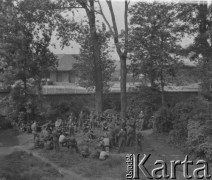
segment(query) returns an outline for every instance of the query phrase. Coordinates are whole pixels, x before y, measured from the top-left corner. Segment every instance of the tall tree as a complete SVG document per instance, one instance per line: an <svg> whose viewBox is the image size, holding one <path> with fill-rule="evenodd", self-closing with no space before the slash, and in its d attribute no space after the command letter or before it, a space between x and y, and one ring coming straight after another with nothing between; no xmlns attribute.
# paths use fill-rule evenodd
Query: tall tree
<svg viewBox="0 0 212 180"><path fill-rule="evenodd" d="M187 33L194 38L194 40L192 44L187 48L186 49L185 53L190 55L190 59L195 61L199 63L201 71L202 86L203 94L211 98L209 91L210 91L210 87L212 74L212 23L212 5L205 1L198 2L200 3L186 4L182 3L178 5L178 9L177 9L179 21L180 19L184 25L185 24L187 28L186 29L186 33Z"/></svg>
<svg viewBox="0 0 212 180"><path fill-rule="evenodd" d="M128 9L129 3L130 1L125 0L124 22L125 26L124 33L124 40L120 38L117 26L117 24L113 8L111 0L108 0L106 1L109 9L112 21L112 25L109 23L104 14L101 6L100 1L98 1L100 9L100 12L99 12L102 16L109 28L113 37L116 48L116 50L120 59L121 69L121 112L121 116L123 120L126 120L127 104L126 86L127 70L127 66L126 64L128 52Z"/></svg>
<svg viewBox="0 0 212 180"><path fill-rule="evenodd" d="M0 36L1 53L0 54L1 60L4 65L3 69L3 73L9 74L9 79L5 79L5 83L7 83L13 87L13 91L11 91L11 98L17 112L21 111L25 113L25 120L26 120L29 107L32 97L32 93L41 93L41 87L40 85L43 74L49 67L54 67L56 61L56 57L50 52L48 48L50 42L52 31L53 33L55 19L52 10L53 5L50 1L46 0L42 1L35 1L29 0L17 2L12 0L8 0L6 1L1 1L0 4L1 11L0 18L1 23ZM30 87L32 84L32 80L36 83L39 90L37 92L33 91ZM15 98L18 93L22 100Z"/></svg>
<svg viewBox="0 0 212 180"><path fill-rule="evenodd" d="M95 101L96 111L101 112L102 112L103 102L103 84L102 77L101 56L100 49L97 31L96 24L96 19L95 2L92 0L78 0L74 1L66 0L64 1L60 1L57 3L58 7L58 9L63 10L69 10L73 12L74 9L76 9L80 8L85 10L88 20L90 35L89 39L90 39L91 44L90 48L91 56L94 60L94 69L93 69L95 73L95 96L96 94ZM69 44L70 40L72 40L73 36L73 31L78 29L68 28L69 24L67 23L65 27L62 23L61 26L63 27L58 28L59 36L65 44ZM73 22L69 23L72 24L72 23Z"/></svg>
<svg viewBox="0 0 212 180"><path fill-rule="evenodd" d="M162 92L162 104L164 105L165 102L164 97L164 88L166 81L167 75L173 74L173 71L175 68L179 58L178 53L181 48L179 44L182 34L180 30L180 26L176 18L176 8L175 4L169 4L153 2L153 3L138 2L131 7L129 11L132 16L130 20L131 27L130 44L131 50L132 52L131 56L132 64L135 69L139 74L141 73L146 76L149 80L152 87L160 85Z"/></svg>
<svg viewBox="0 0 212 180"><path fill-rule="evenodd" d="M74 65L74 69L80 78L80 85L93 90L94 87L95 89L95 78L96 74L93 72L94 66L94 62L90 52L90 48L91 44L89 38L90 34L88 25L82 25L80 26L81 32L77 35L76 40L80 45L80 56L77 57L77 63ZM101 58L100 60L102 72L102 78L104 91L106 91L110 88L109 82L115 69L115 66L114 61L109 53L110 53L109 43L110 41L110 33L107 31L104 23L101 24L103 25L97 27L97 31L100 49Z"/></svg>

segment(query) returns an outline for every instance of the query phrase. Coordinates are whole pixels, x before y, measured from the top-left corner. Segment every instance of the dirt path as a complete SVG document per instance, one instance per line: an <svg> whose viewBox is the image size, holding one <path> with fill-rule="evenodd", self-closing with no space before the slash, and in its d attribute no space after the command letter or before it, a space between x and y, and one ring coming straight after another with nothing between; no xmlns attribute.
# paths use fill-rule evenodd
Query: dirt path
<svg viewBox="0 0 212 180"><path fill-rule="evenodd" d="M1 146L0 147L0 156L5 156L17 151L23 151L29 154L31 154L43 162L48 164L51 166L61 174L61 178L57 178L56 180L84 180L84 178L73 172L64 168L60 167L56 164L41 156L38 152L31 150L33 146L32 136L30 135L22 134L18 136L17 135L18 142L19 140L19 145L17 145L17 141L12 141L16 143L13 144L13 147L11 141L10 144L10 146L6 145L5 144L4 142L6 139L4 139L4 141L0 141ZM10 137L11 138L15 138L11 136L7 136L7 140L8 141L10 141ZM8 132L7 130L7 134L9 134ZM3 132L0 133L4 134ZM12 130L11 133L13 133Z"/></svg>

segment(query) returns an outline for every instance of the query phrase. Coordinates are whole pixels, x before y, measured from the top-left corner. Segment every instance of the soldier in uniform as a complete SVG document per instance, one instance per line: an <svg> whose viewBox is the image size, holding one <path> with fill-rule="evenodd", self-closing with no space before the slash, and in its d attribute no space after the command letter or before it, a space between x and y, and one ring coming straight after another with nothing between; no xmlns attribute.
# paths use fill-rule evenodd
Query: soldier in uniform
<svg viewBox="0 0 212 180"><path fill-rule="evenodd" d="M111 147L113 147L118 145L118 137L120 130L119 124L118 123L114 123L113 127L112 125L110 129L110 134L109 134L111 142Z"/></svg>
<svg viewBox="0 0 212 180"><path fill-rule="evenodd" d="M137 151L141 151L142 149L142 142L143 136L141 131L137 131L136 134L136 139Z"/></svg>
<svg viewBox="0 0 212 180"><path fill-rule="evenodd" d="M133 125L131 124L130 124L127 129L127 140L126 145L128 146L132 146L133 141L134 133Z"/></svg>
<svg viewBox="0 0 212 180"><path fill-rule="evenodd" d="M32 133L34 137L33 137L35 141L37 134L37 122L35 120L31 126Z"/></svg>
<svg viewBox="0 0 212 180"><path fill-rule="evenodd" d="M119 143L118 153L123 152L123 150L125 145L126 135L126 131L122 128L119 133L118 136L118 145Z"/></svg>
<svg viewBox="0 0 212 180"><path fill-rule="evenodd" d="M59 144L59 137L60 135L57 129L55 128L52 133L53 141L54 150L57 152L59 152L60 149Z"/></svg>
<svg viewBox="0 0 212 180"><path fill-rule="evenodd" d="M79 115L78 126L79 132L80 132L82 127L84 114L82 110Z"/></svg>
<svg viewBox="0 0 212 180"><path fill-rule="evenodd" d="M72 112L69 116L68 126L69 132L69 136L74 136L75 135L74 122L74 117Z"/></svg>
<svg viewBox="0 0 212 180"><path fill-rule="evenodd" d="M140 125L140 130L143 130L144 122L144 114L142 110L141 111L139 115Z"/></svg>
<svg viewBox="0 0 212 180"><path fill-rule="evenodd" d="M87 143L84 143L81 149L81 153L84 158L88 157L90 154L89 147Z"/></svg>
<svg viewBox="0 0 212 180"><path fill-rule="evenodd" d="M71 149L75 149L78 154L79 152L79 150L77 142L74 136L71 136L69 139L69 147L70 145Z"/></svg>

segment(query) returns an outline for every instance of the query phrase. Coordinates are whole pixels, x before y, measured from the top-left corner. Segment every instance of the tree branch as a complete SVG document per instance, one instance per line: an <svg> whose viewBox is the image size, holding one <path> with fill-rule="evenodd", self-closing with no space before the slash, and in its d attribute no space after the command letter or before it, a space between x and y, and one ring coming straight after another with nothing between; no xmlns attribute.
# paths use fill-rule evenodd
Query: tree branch
<svg viewBox="0 0 212 180"><path fill-rule="evenodd" d="M130 0L129 0L127 4L129 7L130 1Z"/></svg>
<svg viewBox="0 0 212 180"><path fill-rule="evenodd" d="M112 5L111 0L106 0L107 3L109 8L112 20L114 32L114 42L116 46L117 52L119 55L120 56L122 56L122 53L118 38L118 31L116 22L114 13Z"/></svg>
<svg viewBox="0 0 212 180"><path fill-rule="evenodd" d="M126 56L127 56L128 50L128 42L129 44L128 40L129 42L128 37L128 30L129 32L128 27L128 7L130 0L128 3L127 0L125 0L125 11L124 15L125 27L125 49L123 55Z"/></svg>
<svg viewBox="0 0 212 180"><path fill-rule="evenodd" d="M100 10L99 14L101 14L108 27L110 30L110 31L114 37L114 33L112 28L105 16L102 10L102 8L99 0L98 1L98 2Z"/></svg>

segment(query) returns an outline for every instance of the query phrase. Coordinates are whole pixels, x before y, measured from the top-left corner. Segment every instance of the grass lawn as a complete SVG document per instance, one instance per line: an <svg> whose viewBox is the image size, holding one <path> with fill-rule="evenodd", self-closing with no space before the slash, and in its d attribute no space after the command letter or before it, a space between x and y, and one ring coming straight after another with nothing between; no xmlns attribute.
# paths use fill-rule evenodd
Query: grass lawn
<svg viewBox="0 0 212 180"><path fill-rule="evenodd" d="M112 155L107 159L103 161L96 159L90 158L84 158L80 155L74 152L71 152L66 149L61 149L62 152L56 153L52 151L41 151L40 154L48 159L52 161L60 166L75 172L76 173L86 178L94 180L109 179L113 180L118 179L122 180L125 179L126 172L126 167L125 158L124 156L116 155Z"/></svg>
<svg viewBox="0 0 212 180"><path fill-rule="evenodd" d="M6 129L8 130L0 130L0 146L2 146L6 147L18 145L18 138L16 137L18 134L19 133L15 130L11 129Z"/></svg>
<svg viewBox="0 0 212 180"><path fill-rule="evenodd" d="M41 162L40 160L35 157L31 155L21 151L18 151L6 156L0 156L0 179L6 178L4 179L9 180L54 180L61 175L55 170L49 164Z"/></svg>

